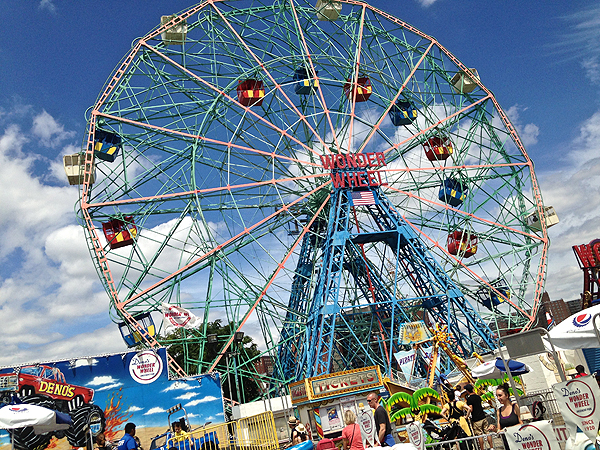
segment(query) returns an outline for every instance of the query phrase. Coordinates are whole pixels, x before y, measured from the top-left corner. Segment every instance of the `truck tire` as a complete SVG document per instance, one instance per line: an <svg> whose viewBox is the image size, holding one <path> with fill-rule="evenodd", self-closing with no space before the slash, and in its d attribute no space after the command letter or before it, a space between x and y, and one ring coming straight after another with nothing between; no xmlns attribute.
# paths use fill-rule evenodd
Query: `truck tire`
<svg viewBox="0 0 600 450"><path fill-rule="evenodd" d="M14 448L17 450L38 450L45 449L51 441L52 433L48 433L40 435L35 434L33 427L26 427L26 428L10 430L9 432L12 437Z"/></svg>
<svg viewBox="0 0 600 450"><path fill-rule="evenodd" d="M52 437L52 433L48 433L40 435L35 435L33 427L28 427L21 429L16 429L10 434L12 435L15 449L21 450L42 449L48 445ZM34 394L23 397L22 400L25 403L40 406L51 409L55 409L55 404L52 399L43 395L38 395Z"/></svg>
<svg viewBox="0 0 600 450"><path fill-rule="evenodd" d="M105 430L105 418L103 410L98 405L84 405L82 407L70 412L72 423L71 427L67 430L66 435L69 442L73 447L85 447L88 439L88 425L90 425L94 437Z"/></svg>
<svg viewBox="0 0 600 450"><path fill-rule="evenodd" d="M55 410L56 408L54 400L49 397L42 395L36 394L26 396L21 399L24 403L35 405Z"/></svg>
<svg viewBox="0 0 600 450"><path fill-rule="evenodd" d="M35 395L35 389L31 386L27 385L20 387L19 393L19 397L22 399L26 397L27 397Z"/></svg>

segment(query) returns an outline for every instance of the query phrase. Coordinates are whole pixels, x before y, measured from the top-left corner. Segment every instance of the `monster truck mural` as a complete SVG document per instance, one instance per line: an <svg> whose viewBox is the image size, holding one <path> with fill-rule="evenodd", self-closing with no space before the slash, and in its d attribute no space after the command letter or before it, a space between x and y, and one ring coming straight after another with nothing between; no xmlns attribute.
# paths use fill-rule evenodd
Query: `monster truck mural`
<svg viewBox="0 0 600 450"><path fill-rule="evenodd" d="M94 436L104 430L105 424L104 411L98 406L93 404L94 390L89 388L67 383L64 375L59 368L41 365L23 366L12 373L0 373L0 394L2 402L8 403L10 397L16 393L22 402L41 406L67 413L71 416L72 424L70 428L65 431L35 435L32 427L11 431L15 449L24 450L46 447L54 434L59 439L66 436L70 444L74 447L85 447L88 425Z"/></svg>
<svg viewBox="0 0 600 450"><path fill-rule="evenodd" d="M154 350L131 351L93 356L73 357L69 359L25 364L19 368L15 365L0 367L0 402L9 403L12 397L18 397L23 402L40 404L70 414L74 424L69 430L37 437L31 428L13 435L9 430L0 429L0 448L10 448L13 436L16 449L41 450L45 448L62 449L86 446L82 444L86 439L83 433L88 423L94 435L103 430L107 440L115 444L122 438L126 424L131 421L137 425L136 434L142 442L143 448L149 449L154 437L164 433L172 405L180 403L186 409L189 429L194 430L201 428L207 423L218 424L224 421L223 399L219 373L214 373L171 379L168 372L167 353L165 347Z"/></svg>

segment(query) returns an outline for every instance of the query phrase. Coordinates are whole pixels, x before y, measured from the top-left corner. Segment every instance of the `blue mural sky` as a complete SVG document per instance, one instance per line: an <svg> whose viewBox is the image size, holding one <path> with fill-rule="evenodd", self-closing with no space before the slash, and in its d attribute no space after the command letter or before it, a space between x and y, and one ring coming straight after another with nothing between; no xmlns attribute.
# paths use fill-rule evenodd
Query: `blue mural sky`
<svg viewBox="0 0 600 450"><path fill-rule="evenodd" d="M168 409L180 403L185 410L192 425L199 426L208 422L219 423L224 421L222 399L219 375L204 375L175 381L169 380L167 375L166 354L165 349L160 349L157 353L162 362L162 371L154 382L147 384L138 383L130 374L130 361L136 356L136 352L55 362L47 365L60 369L68 384L87 387L94 390L94 403L104 410L114 398L113 405L120 397L122 406L121 412L131 416L126 422L134 422L138 428L147 427L162 427L166 430L168 423ZM8 443L8 434L0 430L0 446ZM2 368L0 374L13 372L12 368ZM183 413L173 415L174 420L181 417Z"/></svg>
<svg viewBox="0 0 600 450"><path fill-rule="evenodd" d="M78 189L67 185L62 166L62 155L79 151L86 127L85 112L95 101L110 73L136 40L158 25L161 16L184 10L194 3L186 0L156 0L149 2L50 0L6 0L2 2L3 25L0 30L0 227L0 361L2 365L122 351L126 350L117 328L108 318L108 298L97 277L74 212ZM435 0L407 0L400 2L373 0L369 3L394 15L434 37L468 66L477 68L483 83L492 90L514 123L533 161L546 205L554 205L562 222L550 230L551 244L546 288L552 298L578 299L583 278L570 247L599 237L597 223L600 212L600 157L600 3L581 0L532 2L495 2Z"/></svg>

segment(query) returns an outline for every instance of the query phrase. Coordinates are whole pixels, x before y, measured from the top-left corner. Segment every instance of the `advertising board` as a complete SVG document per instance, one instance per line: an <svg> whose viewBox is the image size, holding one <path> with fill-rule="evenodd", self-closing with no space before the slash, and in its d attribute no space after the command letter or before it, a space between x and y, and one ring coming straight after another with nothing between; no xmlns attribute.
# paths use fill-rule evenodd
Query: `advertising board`
<svg viewBox="0 0 600 450"><path fill-rule="evenodd" d="M24 365L25 366L0 368L0 402L7 403L14 394L27 403L38 404L68 413L74 422L66 432L37 436L18 432L15 437L16 447L41 449L46 448L66 449L85 446L85 428L89 425L95 435L103 431L108 439L117 441L122 437L125 424L131 422L136 423L136 433L145 448L149 448L151 438L164 432L168 426L168 409L179 403L185 408L192 428L201 426L207 422L220 423L224 421L222 392L218 373L202 375L175 380L169 380L165 348L149 350ZM0 448L10 448L10 437L8 431L0 430Z"/></svg>

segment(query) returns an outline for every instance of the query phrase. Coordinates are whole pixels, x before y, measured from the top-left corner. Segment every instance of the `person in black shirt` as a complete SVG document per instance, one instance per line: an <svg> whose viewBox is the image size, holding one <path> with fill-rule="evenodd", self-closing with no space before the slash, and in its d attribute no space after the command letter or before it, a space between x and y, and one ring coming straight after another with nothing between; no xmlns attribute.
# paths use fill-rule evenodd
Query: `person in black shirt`
<svg viewBox="0 0 600 450"><path fill-rule="evenodd" d="M471 409L471 423L474 436L480 436L488 433L488 424L485 413L482 406L482 400L480 396L474 393L473 386L470 384L466 384L464 388L466 390L467 396L466 403ZM479 445L481 450L485 450L483 437L478 438ZM490 450L493 450L493 442L491 436L487 436L487 438Z"/></svg>
<svg viewBox="0 0 600 450"><path fill-rule="evenodd" d="M382 447L391 446L395 445L395 441L392 435L391 423L387 412L384 407L379 404L378 399L378 395L374 393L370 393L367 398L367 401L370 407L375 410L374 413L375 426L378 439Z"/></svg>

